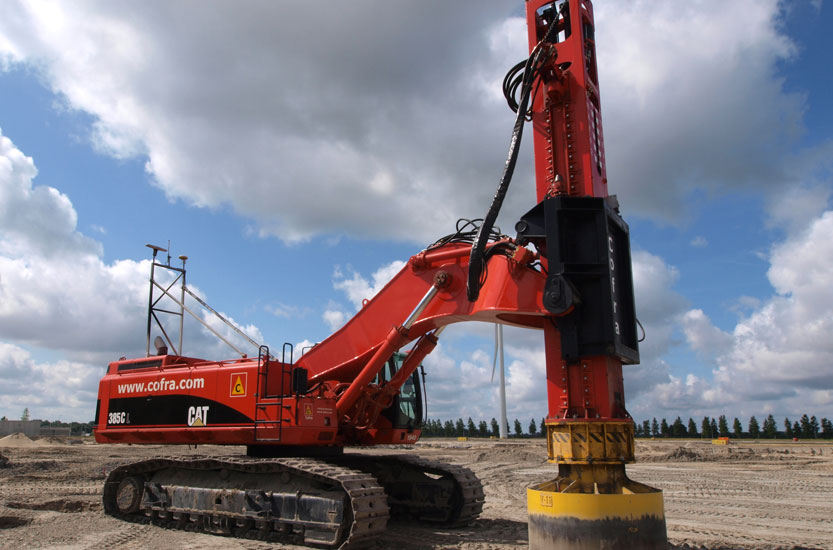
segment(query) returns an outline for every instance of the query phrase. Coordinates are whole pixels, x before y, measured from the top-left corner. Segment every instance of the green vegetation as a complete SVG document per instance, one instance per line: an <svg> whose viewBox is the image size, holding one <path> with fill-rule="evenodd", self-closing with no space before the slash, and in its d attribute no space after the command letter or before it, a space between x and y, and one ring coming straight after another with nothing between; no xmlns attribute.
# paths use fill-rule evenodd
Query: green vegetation
<svg viewBox="0 0 833 550"><path fill-rule="evenodd" d="M820 421L814 416L802 415L799 421L792 423L788 417L784 422L784 430L779 431L774 417L770 413L761 425L755 416L750 417L745 432L740 419L734 418L730 434L727 417L721 414L717 420L705 416L700 423L700 432L698 433L696 420L689 418L686 426L678 416L671 425L663 418L658 422L655 417L651 421L645 420L635 424L635 437L654 437L699 438L710 439L720 437L774 439L778 438L825 439L833 439L833 422L824 417Z"/></svg>

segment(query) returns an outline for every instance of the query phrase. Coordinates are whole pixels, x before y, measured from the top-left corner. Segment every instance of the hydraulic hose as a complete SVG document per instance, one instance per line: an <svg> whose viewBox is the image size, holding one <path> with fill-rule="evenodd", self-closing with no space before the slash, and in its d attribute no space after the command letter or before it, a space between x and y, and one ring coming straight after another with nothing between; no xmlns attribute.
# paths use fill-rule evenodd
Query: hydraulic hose
<svg viewBox="0 0 833 550"><path fill-rule="evenodd" d="M513 175L519 152L519 148L528 111L528 107L534 84L545 64L557 55L554 47L549 44L550 36L557 25L552 23L545 37L538 43L525 63L521 87L521 96L517 104L517 111L508 153L499 185L488 211L477 232L470 254L467 287L467 297L470 302L476 301L483 283L482 277L485 270L485 249L491 232L500 210ZM506 80L510 81L509 89L513 92L517 87L517 81L511 82L511 78L508 74L503 88L507 89ZM509 73L517 72L518 64ZM507 97L512 108L514 100Z"/></svg>

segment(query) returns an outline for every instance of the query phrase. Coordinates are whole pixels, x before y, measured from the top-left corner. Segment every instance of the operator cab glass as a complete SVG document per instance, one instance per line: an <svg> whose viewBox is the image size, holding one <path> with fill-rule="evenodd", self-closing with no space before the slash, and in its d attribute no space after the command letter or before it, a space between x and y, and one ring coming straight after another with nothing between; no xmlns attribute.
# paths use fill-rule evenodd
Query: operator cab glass
<svg viewBox="0 0 833 550"><path fill-rule="evenodd" d="M403 385L390 407L382 411L382 415L392 422L394 428L416 429L422 427L423 417L423 404L422 389L419 376L421 371L421 366L413 374ZM399 369L406 356L397 352L375 378L374 383L379 384L390 380Z"/></svg>

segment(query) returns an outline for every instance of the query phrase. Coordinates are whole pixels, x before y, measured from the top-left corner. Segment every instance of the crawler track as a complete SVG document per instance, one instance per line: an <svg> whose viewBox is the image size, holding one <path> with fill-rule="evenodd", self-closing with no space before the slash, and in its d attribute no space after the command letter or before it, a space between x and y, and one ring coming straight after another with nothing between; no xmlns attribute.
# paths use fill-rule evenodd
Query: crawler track
<svg viewBox="0 0 833 550"><path fill-rule="evenodd" d="M433 461L409 455L374 456L346 454L335 461L339 464L371 474L383 485L387 494L392 517L412 519L454 527L470 524L481 513L485 498L482 483L471 470L462 466Z"/></svg>
<svg viewBox="0 0 833 550"><path fill-rule="evenodd" d="M357 546L383 532L389 516L384 490L371 475L342 466L311 459L281 459L213 458L197 459L159 458L134 463L116 468L109 475L104 487L103 506L108 514L131 522L156 524L164 527L270 541L321 546L343 550Z"/></svg>
<svg viewBox="0 0 833 550"><path fill-rule="evenodd" d="M357 547L381 534L390 516L453 527L469 524L480 514L485 499L481 481L467 468L405 455L381 456L346 454L324 460L297 458L157 458L118 467L111 472L105 483L103 502L105 512L121 519L137 523L151 523L162 527L268 541L346 549Z"/></svg>

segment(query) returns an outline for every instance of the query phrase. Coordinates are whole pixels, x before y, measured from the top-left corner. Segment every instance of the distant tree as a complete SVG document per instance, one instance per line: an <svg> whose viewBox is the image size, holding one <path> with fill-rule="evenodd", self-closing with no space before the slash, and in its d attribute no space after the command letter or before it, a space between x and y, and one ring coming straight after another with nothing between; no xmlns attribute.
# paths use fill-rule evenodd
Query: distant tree
<svg viewBox="0 0 833 550"><path fill-rule="evenodd" d="M437 419L433 421L432 435L435 436L439 436L443 435L443 424L441 420Z"/></svg>
<svg viewBox="0 0 833 550"><path fill-rule="evenodd" d="M536 422L534 418L533 417L530 421L528 428L528 432L531 436L535 436L537 432L537 426Z"/></svg>
<svg viewBox="0 0 833 550"><path fill-rule="evenodd" d="M737 417L735 417L733 423L733 433L734 437L739 438L743 437L743 432L742 425L740 421Z"/></svg>
<svg viewBox="0 0 833 550"><path fill-rule="evenodd" d="M660 431L662 436L665 437L670 437L671 433L670 428L665 418L662 418L660 426Z"/></svg>
<svg viewBox="0 0 833 550"><path fill-rule="evenodd" d="M1 417L3 418L0 418L0 421L6 421L8 420L6 416L5 415Z"/></svg>
<svg viewBox="0 0 833 550"><path fill-rule="evenodd" d="M546 420L547 419L543 418L541 419L540 430L540 436L543 437L547 437Z"/></svg>
<svg viewBox="0 0 833 550"><path fill-rule="evenodd" d="M729 437L729 430L727 420L725 415L720 415L718 421L718 432L721 437Z"/></svg>
<svg viewBox="0 0 833 550"><path fill-rule="evenodd" d="M658 437L660 433L659 430L659 425L655 417L652 419L651 426L651 436L654 437Z"/></svg>
<svg viewBox="0 0 833 550"><path fill-rule="evenodd" d="M671 427L671 435L676 438L681 438L687 435L685 426L682 421L679 415L674 421Z"/></svg>
<svg viewBox="0 0 833 550"><path fill-rule="evenodd" d="M454 435L458 437L465 436L465 424L462 418L458 418L456 422L455 423L455 433Z"/></svg>
<svg viewBox="0 0 833 550"><path fill-rule="evenodd" d="M748 427L748 431L750 438L760 438L760 427L758 422L754 415L750 419Z"/></svg>
<svg viewBox="0 0 833 550"><path fill-rule="evenodd" d="M637 437L642 437L642 427L640 423L635 423L634 428L634 436Z"/></svg>
<svg viewBox="0 0 833 550"><path fill-rule="evenodd" d="M701 437L708 439L712 439L711 422L708 416L705 416L701 423Z"/></svg>
<svg viewBox="0 0 833 550"><path fill-rule="evenodd" d="M710 430L713 438L714 437L718 437L719 432L718 431L718 426L716 420L712 417L710 425Z"/></svg>
<svg viewBox="0 0 833 550"><path fill-rule="evenodd" d="M22 421L29 421L30 419L30 415L28 407L23 409L23 411L20 418Z"/></svg>
<svg viewBox="0 0 833 550"><path fill-rule="evenodd" d="M432 419L428 419L423 425L422 430L422 435L425 436L429 436L433 435L432 433L434 425Z"/></svg>
<svg viewBox="0 0 833 550"><path fill-rule="evenodd" d="M514 421L514 429L515 435L520 438L523 434L523 432L522 427L520 422L517 418Z"/></svg>
<svg viewBox="0 0 833 550"><path fill-rule="evenodd" d="M810 421L810 427L811 437L816 438L818 437L819 428L819 424L817 419L815 416L811 416Z"/></svg>
<svg viewBox="0 0 833 550"><path fill-rule="evenodd" d="M500 433L499 425L498 421L494 418L492 418L491 421L491 431L493 436L495 437L499 437Z"/></svg>
<svg viewBox="0 0 833 550"><path fill-rule="evenodd" d="M802 438L811 438L812 436L810 422L808 417L805 413L800 420L800 430Z"/></svg>
<svg viewBox="0 0 833 550"><path fill-rule="evenodd" d="M821 437L826 438L833 438L833 422L832 422L826 418L821 418Z"/></svg>
<svg viewBox="0 0 833 550"><path fill-rule="evenodd" d="M794 421L792 428L793 437L799 437L801 434L801 428L798 421Z"/></svg>
<svg viewBox="0 0 833 550"><path fill-rule="evenodd" d="M792 427L792 425L789 419L790 418L785 418L784 424L785 430L784 429L785 437L790 438L794 437Z"/></svg>
<svg viewBox="0 0 833 550"><path fill-rule="evenodd" d="M489 427L485 420L481 420L478 425L478 435L482 437L488 437L489 433Z"/></svg>
<svg viewBox="0 0 833 550"><path fill-rule="evenodd" d="M444 437L451 437L455 436L456 432L456 428L454 422L448 419L444 424Z"/></svg>
<svg viewBox="0 0 833 550"><path fill-rule="evenodd" d="M642 424L642 433L644 437L649 437L650 435L650 423L648 420L644 420Z"/></svg>
<svg viewBox="0 0 833 550"><path fill-rule="evenodd" d="M472 418L470 417L469 417L466 424L466 435L470 437L473 437L477 435L477 428Z"/></svg>
<svg viewBox="0 0 833 550"><path fill-rule="evenodd" d="M690 437L698 437L698 432L696 422L691 418L689 418L688 425L688 429L687 429L689 438Z"/></svg>
<svg viewBox="0 0 833 550"><path fill-rule="evenodd" d="M763 426L763 433L764 437L768 438L773 439L777 436L777 428L776 421L771 413L765 420Z"/></svg>

